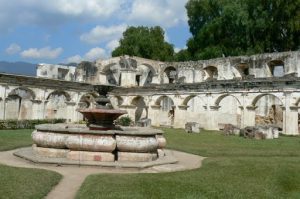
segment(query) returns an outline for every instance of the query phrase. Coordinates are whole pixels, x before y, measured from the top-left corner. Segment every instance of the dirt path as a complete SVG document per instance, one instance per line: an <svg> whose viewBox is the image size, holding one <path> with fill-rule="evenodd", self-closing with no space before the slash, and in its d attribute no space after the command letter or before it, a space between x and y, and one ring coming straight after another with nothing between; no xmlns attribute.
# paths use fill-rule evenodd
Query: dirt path
<svg viewBox="0 0 300 199"><path fill-rule="evenodd" d="M92 174L107 173L148 173L169 172L183 170L195 169L200 167L204 158L202 157L185 153L176 151L169 151L172 155L178 159L178 164L170 164L158 166L142 170L130 170L126 169L106 168L87 167L65 166L43 165L35 164L15 156L13 154L16 150L0 152L0 164L4 164L10 166L28 168L44 169L54 171L60 173L63 177L59 184L53 188L51 192L47 195L46 199L73 199L75 196L81 185L87 176Z"/></svg>

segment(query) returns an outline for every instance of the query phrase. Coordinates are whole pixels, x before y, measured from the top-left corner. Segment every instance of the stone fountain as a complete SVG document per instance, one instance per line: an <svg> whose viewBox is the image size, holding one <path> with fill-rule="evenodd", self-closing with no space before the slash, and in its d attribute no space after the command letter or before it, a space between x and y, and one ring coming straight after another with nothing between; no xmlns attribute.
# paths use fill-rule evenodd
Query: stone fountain
<svg viewBox="0 0 300 199"><path fill-rule="evenodd" d="M105 97L99 97L96 101L96 108L92 109L85 108L77 110L88 120L87 125L71 124L47 124L37 125L35 130L32 134L32 138L34 143L31 149L26 151L21 151L15 154L16 155L35 162L64 164L97 165L104 165L100 163L110 163L103 166L120 166L120 162L131 162L130 167L134 167L140 163L151 162L156 164L148 164L149 166L163 164L175 163L177 161L166 157L164 150L166 145L166 141L161 130L151 128L133 127L122 127L114 125L113 121L120 116L127 113L126 111L113 109L109 100Z"/></svg>

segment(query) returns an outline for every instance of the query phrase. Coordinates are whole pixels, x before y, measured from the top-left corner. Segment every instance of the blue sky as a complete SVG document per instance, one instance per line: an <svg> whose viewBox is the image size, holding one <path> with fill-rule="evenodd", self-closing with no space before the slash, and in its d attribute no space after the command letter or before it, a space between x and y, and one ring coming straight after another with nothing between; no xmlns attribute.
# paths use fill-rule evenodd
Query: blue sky
<svg viewBox="0 0 300 199"><path fill-rule="evenodd" d="M35 63L58 63L79 62L83 60L92 61L99 58L104 59L109 57L112 50L117 46L124 30L129 26L136 26L140 25L151 26L159 25L165 30L166 34L165 40L172 43L177 50L185 47L186 41L190 36L185 7L187 0L54 0L12 0L8 1L4 0L0 0L1 5L0 10L0 60L9 61L23 61Z"/></svg>

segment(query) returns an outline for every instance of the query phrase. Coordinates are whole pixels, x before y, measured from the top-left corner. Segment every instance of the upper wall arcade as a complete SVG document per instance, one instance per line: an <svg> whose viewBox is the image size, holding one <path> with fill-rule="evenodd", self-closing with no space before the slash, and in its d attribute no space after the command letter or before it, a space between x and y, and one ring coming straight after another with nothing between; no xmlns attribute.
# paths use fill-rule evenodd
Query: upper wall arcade
<svg viewBox="0 0 300 199"><path fill-rule="evenodd" d="M38 66L37 76L45 77L49 74L48 78L59 77L59 79L71 80L81 82L85 82L93 84L107 84L128 87L145 86L151 84L187 83L199 83L212 80L225 80L236 79L259 78L264 78L288 76L300 77L300 51L294 51L292 52L271 53L248 56L229 57L195 61L183 62L163 62L136 57L123 56L112 58L105 60L98 60L94 63L88 62L81 63L75 71L73 67L69 68L57 66L59 68L55 70L51 67ZM55 75L55 72L60 73ZM52 69L50 71L44 71Z"/></svg>

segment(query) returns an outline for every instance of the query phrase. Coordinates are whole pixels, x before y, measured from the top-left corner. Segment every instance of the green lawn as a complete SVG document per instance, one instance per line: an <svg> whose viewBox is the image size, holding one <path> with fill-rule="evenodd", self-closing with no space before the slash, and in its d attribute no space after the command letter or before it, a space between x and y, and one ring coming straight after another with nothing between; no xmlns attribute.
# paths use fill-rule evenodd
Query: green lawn
<svg viewBox="0 0 300 199"><path fill-rule="evenodd" d="M31 134L33 130L25 129L27 130L22 129L20 130L0 130L0 151L5 151L15 149L20 147L29 146L32 144Z"/></svg>
<svg viewBox="0 0 300 199"><path fill-rule="evenodd" d="M60 174L53 172L44 170L36 169L19 168L0 165L0 198L7 199L9 198L14 199L28 198L33 199L44 198L51 189L59 182L62 177Z"/></svg>
<svg viewBox="0 0 300 199"><path fill-rule="evenodd" d="M168 141L168 148L184 151L208 157L201 168L196 170L172 173L148 174L110 174L92 175L87 178L77 195L77 198L186 198L300 198L300 137L281 137L276 140L251 140L233 136L224 136L219 133L211 132L206 132L199 134L184 134L183 130L171 129L164 129L166 133L165 135Z"/></svg>
<svg viewBox="0 0 300 199"><path fill-rule="evenodd" d="M35 199L40 198L44 198L51 189L59 182L62 177L61 175L55 172L37 169L32 169L11 167L3 165L0 165L0 199L5 199L12 198L10 199L26 198ZM26 146L30 146L32 144L31 135L32 130L0 130L0 151L4 151Z"/></svg>

